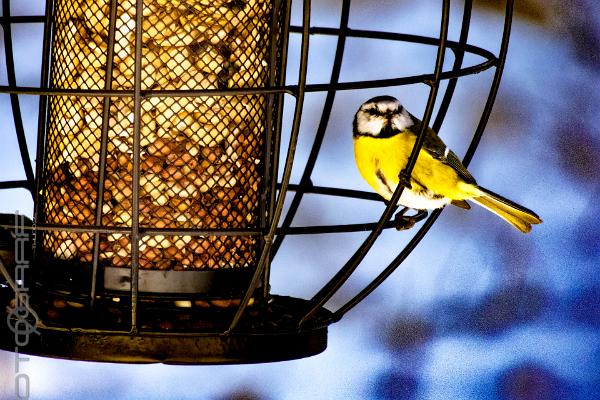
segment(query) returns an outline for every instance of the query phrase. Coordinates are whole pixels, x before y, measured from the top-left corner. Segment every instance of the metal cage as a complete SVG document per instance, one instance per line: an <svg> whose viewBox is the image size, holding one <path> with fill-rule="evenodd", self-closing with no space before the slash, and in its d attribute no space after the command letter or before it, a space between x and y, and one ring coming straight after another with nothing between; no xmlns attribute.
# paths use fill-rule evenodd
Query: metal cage
<svg viewBox="0 0 600 400"><path fill-rule="evenodd" d="M167 1L159 0L47 0L44 16L10 16L10 0L3 0L1 21L9 85L0 87L0 94L9 97L26 180L0 182L0 189L25 188L34 197L35 219L3 214L0 233L0 266L6 282L0 288L0 301L7 306L8 324L0 328L0 348L38 355L83 360L122 362L155 362L187 364L263 362L298 358L317 354L326 348L327 328L372 292L403 262L435 222L442 210L435 210L416 231L407 245L375 279L333 313L323 307L354 272L383 230L395 227L392 217L403 189L400 185L379 220L373 223L318 226L291 226L305 193L380 201L374 193L312 185L311 178L325 134L337 91L387 87L423 83L430 89L422 127L429 126L442 81L448 81L432 128L441 128L459 77L496 69L484 109L463 161L468 166L482 136L495 99L506 58L514 1L507 0L502 38L498 55L468 43L473 1L465 0L459 41L448 40L450 0L443 0L439 38L349 28L351 0L342 0L339 28L310 26L311 0L302 0L302 25L290 25L291 2L278 0ZM370 231L369 235L329 282L309 300L273 295L269 283L270 263L287 235ZM438 48L433 73L367 81L339 82L347 38L394 41ZM10 29L21 23L43 24L44 34L41 87L17 86ZM326 92L320 122L300 182L290 183L305 93ZM331 77L328 83L307 84L309 38L319 34L337 38ZM23 95L40 96L36 167L30 161L18 98ZM289 35L301 36L297 84L285 84ZM280 157L284 97L295 99L287 155ZM405 169L398 174L409 177L424 139L423 127ZM479 64L463 66L465 53L483 58ZM453 68L444 70L444 60L450 51L454 56ZM289 191L294 193L283 219L284 199ZM280 164L283 171L281 182L276 181Z"/></svg>

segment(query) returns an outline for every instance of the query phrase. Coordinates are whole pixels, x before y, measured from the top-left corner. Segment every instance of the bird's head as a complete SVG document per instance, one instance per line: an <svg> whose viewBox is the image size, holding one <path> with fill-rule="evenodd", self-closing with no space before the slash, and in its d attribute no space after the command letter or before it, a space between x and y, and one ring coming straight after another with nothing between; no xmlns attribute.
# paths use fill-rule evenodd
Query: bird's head
<svg viewBox="0 0 600 400"><path fill-rule="evenodd" d="M378 96L367 101L361 105L355 116L353 124L353 132L354 136L390 137L415 124L413 117L411 115L396 98L389 96Z"/></svg>

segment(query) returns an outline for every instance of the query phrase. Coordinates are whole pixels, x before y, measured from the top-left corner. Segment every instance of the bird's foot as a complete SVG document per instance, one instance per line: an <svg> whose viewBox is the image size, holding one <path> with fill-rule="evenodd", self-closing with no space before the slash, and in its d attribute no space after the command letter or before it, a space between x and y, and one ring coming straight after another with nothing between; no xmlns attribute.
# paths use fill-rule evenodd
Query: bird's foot
<svg viewBox="0 0 600 400"><path fill-rule="evenodd" d="M395 227L398 231L411 229L418 222L424 219L428 216L428 210L415 210L417 214L411 215L404 215L411 208L405 207L397 213L396 212L394 219L395 223Z"/></svg>

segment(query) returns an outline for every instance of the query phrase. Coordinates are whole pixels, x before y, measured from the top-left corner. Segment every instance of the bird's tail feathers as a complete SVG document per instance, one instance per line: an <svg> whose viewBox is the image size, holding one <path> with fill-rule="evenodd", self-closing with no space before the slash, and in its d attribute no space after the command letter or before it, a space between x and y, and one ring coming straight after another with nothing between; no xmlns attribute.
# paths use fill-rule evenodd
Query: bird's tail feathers
<svg viewBox="0 0 600 400"><path fill-rule="evenodd" d="M541 223L542 221L538 215L534 212L495 193L487 189L480 187L478 187L482 195L472 198L471 200L502 218L522 232L526 233L531 231L531 225Z"/></svg>

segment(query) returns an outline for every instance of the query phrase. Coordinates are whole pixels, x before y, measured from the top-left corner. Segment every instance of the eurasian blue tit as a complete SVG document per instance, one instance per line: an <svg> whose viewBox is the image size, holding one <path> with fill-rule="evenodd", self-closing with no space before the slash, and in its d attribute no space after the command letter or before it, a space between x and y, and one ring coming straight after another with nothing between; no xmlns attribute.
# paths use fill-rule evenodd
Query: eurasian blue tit
<svg viewBox="0 0 600 400"><path fill-rule="evenodd" d="M502 218L522 232L530 232L532 224L538 224L542 222L536 213L480 186L458 158L444 143L432 129L428 127L423 146L420 151L408 184L403 191L398 204L416 210L438 209L450 204L469 210L468 199ZM353 123L354 150L356 163L362 176L374 190L386 200L390 200L400 180L399 175L407 163L421 127L422 122L408 112L396 98L389 96L380 96L371 99L362 104L356 114Z"/></svg>

